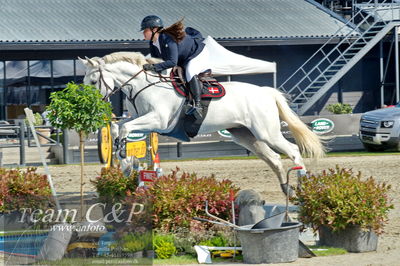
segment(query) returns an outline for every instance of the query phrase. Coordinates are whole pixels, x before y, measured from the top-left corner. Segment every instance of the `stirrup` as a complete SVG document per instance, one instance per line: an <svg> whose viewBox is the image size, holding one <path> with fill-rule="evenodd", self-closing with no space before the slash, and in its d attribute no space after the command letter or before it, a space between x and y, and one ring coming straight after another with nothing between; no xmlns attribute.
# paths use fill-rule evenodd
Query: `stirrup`
<svg viewBox="0 0 400 266"><path fill-rule="evenodd" d="M190 106L190 107L186 112L185 114L188 115L193 115L198 121L198 119L202 119L203 115L202 114L203 108L200 106L196 106L198 107L191 105Z"/></svg>
<svg viewBox="0 0 400 266"><path fill-rule="evenodd" d="M200 105L199 107L194 107L194 111L193 114L196 120L199 120L203 118L203 109Z"/></svg>

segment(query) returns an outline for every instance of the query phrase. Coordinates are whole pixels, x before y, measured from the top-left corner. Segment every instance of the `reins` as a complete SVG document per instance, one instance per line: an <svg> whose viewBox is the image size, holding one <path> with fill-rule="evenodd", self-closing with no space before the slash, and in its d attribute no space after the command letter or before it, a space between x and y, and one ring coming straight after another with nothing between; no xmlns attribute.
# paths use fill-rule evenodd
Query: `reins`
<svg viewBox="0 0 400 266"><path fill-rule="evenodd" d="M154 82L150 83L146 86L141 89L132 97L132 90L130 90L130 94L128 98L130 100L134 107L136 114L138 114L137 108L135 102L136 99L139 94L146 89L157 84L162 83L171 82L174 80L167 76L162 76L159 72L157 76L150 73L149 73L143 69L138 72L118 87L111 89L105 81L102 72L101 68L99 66L100 79L99 77L100 82L99 86L101 86L101 82L103 82L108 90L112 92L103 97L103 100L107 100L113 95L119 91L125 86L132 80L138 76L139 74L143 72L147 75L154 77L158 77L159 81Z"/></svg>
<svg viewBox="0 0 400 266"><path fill-rule="evenodd" d="M134 75L126 81L120 86L113 89L112 90L104 80L104 78L100 67L99 69L100 77L100 81L104 83L107 89L111 91L111 93L106 95L107 96L103 97L103 101L104 99L105 101L114 94L121 90L124 86L126 86L128 82L129 82L139 75L142 72L144 72L144 69L141 70ZM101 83L100 84L101 86Z"/></svg>
<svg viewBox="0 0 400 266"><path fill-rule="evenodd" d="M166 78L168 77L162 76L160 73L158 76L147 73L146 71L142 69L142 70L138 73L143 72L147 75L149 75L154 77L158 77L161 79L158 81L150 83L146 86L141 89L135 94L133 98L131 94L128 98L132 103L134 107L136 113L138 114L137 108L135 102L136 99L139 94L146 89L159 83L170 82L173 80ZM127 82L128 82L134 78L130 78L128 81L123 84L125 86ZM130 90L130 95L132 92L132 90ZM135 77L137 75L136 73ZM121 87L122 89L122 86Z"/></svg>

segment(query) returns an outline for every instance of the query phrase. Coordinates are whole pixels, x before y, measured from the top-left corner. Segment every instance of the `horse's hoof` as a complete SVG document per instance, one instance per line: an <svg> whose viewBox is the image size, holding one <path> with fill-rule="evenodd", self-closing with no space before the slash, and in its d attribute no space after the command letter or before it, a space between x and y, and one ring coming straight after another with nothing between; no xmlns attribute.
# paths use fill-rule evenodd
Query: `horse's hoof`
<svg viewBox="0 0 400 266"><path fill-rule="evenodd" d="M119 148L119 142L120 144L119 138L116 138L114 141L113 146L113 150L118 150Z"/></svg>
<svg viewBox="0 0 400 266"><path fill-rule="evenodd" d="M118 153L119 160L126 159L126 151L123 149L124 150L120 150Z"/></svg>
<svg viewBox="0 0 400 266"><path fill-rule="evenodd" d="M116 140L115 145L117 148L117 154L120 160L123 159L125 159L127 155L126 152L126 138L122 138L122 139L117 141L117 138Z"/></svg>

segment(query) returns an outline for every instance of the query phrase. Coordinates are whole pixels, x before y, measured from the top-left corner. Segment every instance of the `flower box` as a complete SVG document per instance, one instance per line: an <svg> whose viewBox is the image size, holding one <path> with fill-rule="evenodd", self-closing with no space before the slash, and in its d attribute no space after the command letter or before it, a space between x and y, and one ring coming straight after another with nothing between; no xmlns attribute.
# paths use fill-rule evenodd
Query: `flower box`
<svg viewBox="0 0 400 266"><path fill-rule="evenodd" d="M371 230L366 231L362 230L359 226L349 226L345 229L340 231L333 232L330 228L322 225L319 229L319 245L329 246L343 248L350 252L365 252L376 251L378 243L378 235Z"/></svg>

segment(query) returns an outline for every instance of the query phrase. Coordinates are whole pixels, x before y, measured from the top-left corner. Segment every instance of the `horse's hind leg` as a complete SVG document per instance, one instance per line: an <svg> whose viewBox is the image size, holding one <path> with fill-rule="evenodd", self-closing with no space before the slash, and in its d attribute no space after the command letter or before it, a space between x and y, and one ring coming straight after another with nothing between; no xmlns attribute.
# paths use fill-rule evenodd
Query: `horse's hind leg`
<svg viewBox="0 0 400 266"><path fill-rule="evenodd" d="M277 176L282 187L285 185L285 171L283 168L281 160L280 155L272 150L264 141L258 140L253 135L248 129L243 127L244 128L239 128L227 129L232 135L233 141L249 150L255 154L269 165Z"/></svg>
<svg viewBox="0 0 400 266"><path fill-rule="evenodd" d="M281 135L283 134L278 134L280 135L275 135L275 136L271 142L271 146L276 150L281 152L285 154L292 160L294 164L298 166L302 166L305 171L305 165L303 159L300 152L299 147L295 144L290 142Z"/></svg>
<svg viewBox="0 0 400 266"><path fill-rule="evenodd" d="M298 166L302 166L304 170L306 169L299 148L296 144L289 142L282 134L280 127L280 123L279 119L274 120L276 119L265 122L266 121L259 121L253 124L251 131L254 137L259 140L266 143L267 145L277 151L287 155L294 163L294 164Z"/></svg>

